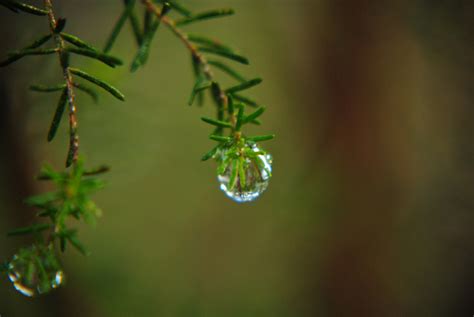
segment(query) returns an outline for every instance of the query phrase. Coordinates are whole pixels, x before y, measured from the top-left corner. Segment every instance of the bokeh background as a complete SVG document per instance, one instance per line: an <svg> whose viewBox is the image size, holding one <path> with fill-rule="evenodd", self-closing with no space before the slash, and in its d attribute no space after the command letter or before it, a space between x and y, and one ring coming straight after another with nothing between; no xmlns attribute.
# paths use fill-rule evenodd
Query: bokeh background
<svg viewBox="0 0 474 317"><path fill-rule="evenodd" d="M98 106L82 95L78 97L81 149L90 166L106 163L112 166L106 189L95 196L104 213L96 229L81 225L80 236L93 253L87 258L70 249L63 259L68 285L48 296L28 300L14 291L4 275L0 281L0 316L136 316L205 317L402 316L472 316L474 312L474 141L474 1L466 0L337 1L333 0L183 0L189 7L199 10L218 7L235 7L237 16L190 25L185 29L222 39L250 58L251 66L238 68L249 77L262 76L265 82L250 94L267 106L262 125L251 130L255 134L276 133L277 139L263 144L274 156L274 176L267 192L255 202L237 205L218 190L214 164L198 160L213 144L207 138L210 130L198 117L213 114L213 107L209 102L202 108L186 106L193 81L189 57L181 43L163 26L158 32L147 67L131 75L126 66L114 71L86 58L74 58L74 64L111 81L128 96L124 104L103 93ZM27 91L30 83L56 83L60 78L56 57L30 57L0 71L0 232L30 223L35 212L21 203L26 196L49 189L33 179L45 161L61 169L67 146L67 125L63 122L57 139L48 145L45 139L56 101L53 97ZM57 15L67 17L67 30L101 47L121 10L121 1L56 0ZM0 9L0 56L30 43L38 35L47 32L46 19ZM120 37L113 53L130 62L136 49L128 28ZM29 239L8 238L0 234L0 260L6 260ZM218 73L223 83L229 83L224 74Z"/></svg>

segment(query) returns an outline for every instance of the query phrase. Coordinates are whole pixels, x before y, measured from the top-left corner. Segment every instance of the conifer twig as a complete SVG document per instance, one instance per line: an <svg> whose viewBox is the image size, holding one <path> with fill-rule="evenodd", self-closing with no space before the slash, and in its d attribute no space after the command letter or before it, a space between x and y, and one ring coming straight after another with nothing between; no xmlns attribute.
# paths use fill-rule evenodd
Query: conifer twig
<svg viewBox="0 0 474 317"><path fill-rule="evenodd" d="M66 46L64 41L59 32L57 32L57 21L53 9L52 0L44 0L44 4L45 8L48 12L48 16L51 32L58 49L58 54L63 73L63 77L65 81L69 108L69 149L66 163L66 167L77 161L79 150L79 137L77 133L77 109L75 101L74 82L69 68L68 59L68 54L66 51Z"/></svg>
<svg viewBox="0 0 474 317"><path fill-rule="evenodd" d="M183 31L177 27L176 23L173 19L168 16L162 16L159 8L150 0L142 0L143 5L145 6L147 10L151 12L179 38L190 52L192 55L194 60L201 65L204 74L207 80L211 82L215 82L215 76L211 68L209 63L206 58L202 53L198 51L198 47L190 41L188 35ZM228 106L228 99L225 91L221 89L219 85L215 85L217 90L217 95L218 95L223 109L224 111ZM235 126L237 119L235 113L229 113L229 121ZM238 138L240 136L240 132L234 132L237 134L233 135ZM222 110L222 109L218 109L218 112Z"/></svg>

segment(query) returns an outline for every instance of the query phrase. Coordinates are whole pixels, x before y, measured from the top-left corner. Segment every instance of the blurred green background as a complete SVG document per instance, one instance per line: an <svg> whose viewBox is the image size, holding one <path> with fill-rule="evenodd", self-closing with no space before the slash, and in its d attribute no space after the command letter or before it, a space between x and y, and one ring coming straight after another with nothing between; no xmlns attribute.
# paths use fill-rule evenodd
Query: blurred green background
<svg viewBox="0 0 474 317"><path fill-rule="evenodd" d="M85 58L75 57L72 63L113 83L127 95L124 104L103 93L97 106L82 94L78 98L81 149L90 166L106 163L112 166L106 189L95 196L104 213L96 229L81 225L80 236L93 253L87 258L70 249L63 258L68 285L48 296L28 300L14 291L4 275L0 283L0 316L205 316L213 317L256 316L471 316L474 312L474 209L473 127L474 119L474 2L470 0L361 1L301 0L208 0L182 2L197 11L218 7L233 7L237 16L190 25L185 29L222 39L250 58L251 66L240 68L247 77L263 76L265 82L250 94L268 107L261 126L250 129L255 134L275 133L278 138L263 145L274 157L274 176L266 193L255 202L240 205L230 200L218 189L213 162L201 163L200 157L213 145L206 137L211 131L198 117L214 113L210 101L202 108L186 106L193 80L189 54L165 27L160 27L147 66L131 75L127 66L114 70ZM26 196L49 189L33 179L43 162L62 168L67 145L67 126L63 120L58 138L48 145L45 139L56 101L53 97L27 91L29 83L56 83L60 78L56 57L30 57L0 71L0 233L29 223L35 212L21 203ZM56 1L58 16L67 17L67 30L101 48L121 10L120 1ZM38 35L48 31L45 18L19 15L0 9L0 56L28 44ZM136 49L128 27L112 52L130 62ZM0 260L6 260L28 241L0 235ZM230 84L223 73L218 74L223 83Z"/></svg>

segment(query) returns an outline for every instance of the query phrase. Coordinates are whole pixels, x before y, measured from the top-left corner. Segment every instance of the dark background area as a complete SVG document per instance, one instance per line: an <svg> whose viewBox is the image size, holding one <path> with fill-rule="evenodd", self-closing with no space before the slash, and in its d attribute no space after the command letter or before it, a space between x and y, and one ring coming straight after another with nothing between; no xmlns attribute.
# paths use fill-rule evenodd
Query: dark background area
<svg viewBox="0 0 474 317"><path fill-rule="evenodd" d="M63 259L68 285L50 295L29 300L15 292L6 276L0 278L0 316L204 316L208 317L390 316L470 316L474 315L474 197L474 135L474 2L470 0L361 1L305 0L182 1L198 11L218 7L235 7L236 16L185 27L189 30L223 39L249 57L252 65L240 70L249 77L263 76L264 84L252 90L252 96L267 106L262 126L250 130L257 134L275 133L278 138L263 145L274 157L274 175L268 190L258 201L238 205L219 191L215 175L215 164L198 160L213 144L207 138L210 129L199 121L200 116L214 114L210 102L203 108L185 106L194 80L187 50L164 26L158 32L148 65L132 75L126 66L114 71L86 58L76 57L72 63L112 82L127 95L125 104L103 94L98 106L82 95L78 99L82 151L91 166L106 163L112 166L107 188L96 195L96 202L105 211L96 228L81 226L80 235L93 254L86 258L69 249ZM67 146L67 126L63 120L58 138L48 145L46 136L57 98L28 91L30 83L56 83L61 79L56 57L29 57L0 71L0 233L29 223L35 213L21 202L26 197L49 188L33 179L45 161L61 169ZM101 48L121 10L120 1L54 1L59 16L68 17L67 30ZM15 14L0 8L0 56L25 45L49 30L46 18ZM128 28L120 37L113 53L130 62L136 49ZM9 238L0 234L0 260L8 260L28 239Z"/></svg>

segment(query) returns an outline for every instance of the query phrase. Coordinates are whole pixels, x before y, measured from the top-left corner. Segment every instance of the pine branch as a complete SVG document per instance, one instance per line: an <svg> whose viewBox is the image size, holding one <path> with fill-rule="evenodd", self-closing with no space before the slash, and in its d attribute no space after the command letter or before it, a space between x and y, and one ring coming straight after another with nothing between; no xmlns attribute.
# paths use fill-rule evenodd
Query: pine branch
<svg viewBox="0 0 474 317"><path fill-rule="evenodd" d="M252 88L263 81L259 78L247 80L230 67L218 61L208 61L202 53L208 53L217 55L246 65L250 63L247 58L236 53L228 47L223 45L219 42L200 36L188 35L177 26L225 15L223 11L210 11L214 13L193 15L177 22L166 16L160 15L159 9L149 0L141 0L148 10L154 13L184 44L191 54L196 81L190 96L189 104L192 104L196 95L202 96L201 92L205 89L211 88L211 93L217 108L216 119L205 117L200 119L216 128L210 138L220 143L201 158L204 161L214 157L218 163L218 177L221 189L230 197L238 202L251 201L257 197L266 189L271 173L272 157L256 145L257 142L273 139L275 135L267 135L248 137L244 136L241 130L245 124L260 124L259 118L263 113L265 109L260 107L249 115L245 115L246 104L254 107L258 104L249 98L236 93ZM211 69L212 65L241 82L237 85L224 90L217 82ZM229 136L224 136L224 129L230 129ZM202 45L197 47L195 43Z"/></svg>
<svg viewBox="0 0 474 317"><path fill-rule="evenodd" d="M195 45L189 40L188 35L176 26L176 22L168 16L162 16L159 8L149 0L141 0L144 6L150 11L165 25L180 39L193 57L194 61L199 64L206 79L211 82L214 82L214 75L208 62L204 55L200 53ZM223 111L220 108L226 109L227 105L227 97L224 91L218 88L218 92L213 95L218 96L220 107L218 107L218 114Z"/></svg>
<svg viewBox="0 0 474 317"><path fill-rule="evenodd" d="M69 126L69 148L66 161L66 167L68 167L77 161L79 150L79 137L77 131L78 124L77 119L77 107L75 99L75 88L88 94L95 100L97 100L97 94L92 89L74 82L71 69L69 65L69 58L70 54L75 54L84 56L98 60L112 67L122 65L122 61L116 57L100 51L91 45L76 36L62 31L65 27L66 23L65 19L57 19L53 9L52 0L43 0L44 5L44 9L37 8L33 6L20 3L14 0L0 0L1 4L14 11L23 11L39 15L47 15L49 24L50 33L41 37L25 48L10 53L5 61L0 62L0 67L8 65L26 56L35 55L42 55L57 54L59 58L59 63L63 73L64 84L52 86L36 85L32 85L29 89L39 92L48 92L63 91L62 95L54 116L48 136L48 140L52 140L55 134L65 108L66 104L68 105ZM76 74L105 89L121 100L125 100L123 94L111 85L84 72L76 69ZM55 48L41 48L42 45L51 39L54 40ZM130 2L135 3L131 0L125 0L126 4ZM67 46L66 42L71 44L74 46Z"/></svg>
<svg viewBox="0 0 474 317"><path fill-rule="evenodd" d="M245 64L249 63L248 59L236 53L230 48L222 44L218 41L201 36L188 34L181 30L178 26L200 21L216 17L233 14L233 10L213 10L200 14L192 15L182 20L176 21L169 17L163 15L159 8L150 0L140 0L149 12L151 12L181 40L192 56L194 70L196 75L196 82L194 86L188 103L192 105L196 95L202 96L201 91L212 86L212 94L217 106L217 120L212 119L216 127L215 134L221 135L224 127L232 127L234 138L238 141L241 137L240 128L246 123L261 124L257 119L263 112L263 107L247 117L244 114L244 108L243 103L239 108L239 113L234 113L233 109L229 109L229 97L234 96L236 100L241 101L250 106L257 106L257 103L252 100L236 93L260 84L262 80L258 78L246 81L244 77L228 66L219 61L208 61L202 53L209 53L217 55ZM211 65L223 71L241 82L239 85L222 90L215 80L215 76L211 69ZM224 113L227 108L229 116L224 122ZM202 120L212 124L207 118ZM198 47L194 43L204 45ZM204 77L200 76L202 71Z"/></svg>
<svg viewBox="0 0 474 317"><path fill-rule="evenodd" d="M44 0L44 5L47 11L51 33L56 44L61 67L63 71L63 75L66 85L67 100L69 107L69 148L66 163L66 167L68 167L78 159L79 147L79 137L77 131L78 126L77 119L77 109L75 101L74 82L69 68L68 59L68 54L66 50L65 42L60 33L57 32L58 23L54 13L52 2L51 0Z"/></svg>
<svg viewBox="0 0 474 317"><path fill-rule="evenodd" d="M90 254L79 239L76 228L69 227L71 217L93 225L97 218L101 216L101 211L91 199L91 195L104 187L104 181L91 177L107 171L108 167L102 166L89 170L84 169L83 160L78 160L71 169L66 172L58 172L47 166L43 167L37 179L52 181L55 187L52 191L29 197L24 203L37 208L37 217L41 217L42 221L7 232L9 236L33 235L35 241L33 245L19 250L8 264L1 268L6 272L17 276L13 282L22 288L15 288L26 296L31 296L48 293L53 289L62 285L64 281L62 268L59 261L58 246L61 252L65 252L67 246L71 246L84 255ZM66 88L64 94L67 100Z"/></svg>

